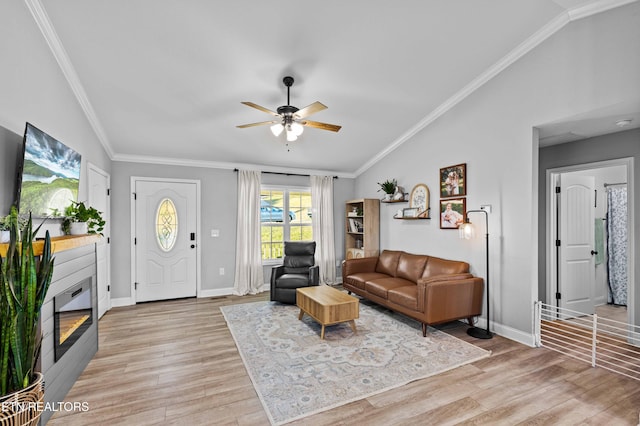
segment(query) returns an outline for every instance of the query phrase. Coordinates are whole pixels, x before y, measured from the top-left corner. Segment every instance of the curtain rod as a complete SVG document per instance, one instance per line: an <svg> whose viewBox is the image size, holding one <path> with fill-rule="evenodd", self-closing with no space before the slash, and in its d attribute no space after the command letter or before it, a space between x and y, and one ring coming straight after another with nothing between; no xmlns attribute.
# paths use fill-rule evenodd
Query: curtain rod
<svg viewBox="0 0 640 426"><path fill-rule="evenodd" d="M306 174L287 173L281 172L261 171L261 173L266 174L282 175L289 176L296 176L309 177L312 175ZM235 167L234 172L238 172L240 170L236 168ZM334 179L338 179L338 176L333 176Z"/></svg>
<svg viewBox="0 0 640 426"><path fill-rule="evenodd" d="M628 183L624 182L619 182L621 183L605 183L603 184L605 188L609 186L621 185L625 185Z"/></svg>

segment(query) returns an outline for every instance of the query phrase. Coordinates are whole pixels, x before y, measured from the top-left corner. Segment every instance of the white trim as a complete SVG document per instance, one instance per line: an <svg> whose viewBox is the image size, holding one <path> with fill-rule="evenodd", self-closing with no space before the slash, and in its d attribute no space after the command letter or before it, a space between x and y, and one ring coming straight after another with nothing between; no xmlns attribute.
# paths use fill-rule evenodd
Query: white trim
<svg viewBox="0 0 640 426"><path fill-rule="evenodd" d="M557 176L563 173L619 166L626 166L627 176L627 190L628 204L627 208L628 222L628 241L627 274L629 283L635 283L635 270L634 266L635 252L635 236L633 230L635 229L634 194L634 157L629 157L617 159L559 167L546 170L547 225L545 250L547 259L547 268L546 272L547 282L546 294L547 298L547 304L551 305L550 301L556 300L551 289L556 287L556 278L553 272L555 267L555 256L550 252L555 240L555 223L553 219L556 206L555 187L554 183ZM635 324L635 285L629 285L627 298L628 323Z"/></svg>
<svg viewBox="0 0 640 426"><path fill-rule="evenodd" d="M573 8L568 10L567 12L571 21L578 20L584 18L619 7L638 1L636 0L601 0L588 3L586 5Z"/></svg>
<svg viewBox="0 0 640 426"><path fill-rule="evenodd" d="M135 302L132 297L125 297L123 298L115 298L111 299L111 304L112 308L130 306L135 305Z"/></svg>
<svg viewBox="0 0 640 426"><path fill-rule="evenodd" d="M159 182L187 183L196 185L196 257L196 297L201 297L202 289L202 285L201 272L202 268L201 253L201 243L202 239L201 230L201 181L196 179L163 178L153 177L131 176L130 180L131 198L130 221L131 230L130 234L131 238L131 269L130 274L131 278L130 289L131 298L135 305L136 297L135 285L136 275L136 248L134 243L135 233L135 221L136 215L134 197L136 184L138 181Z"/></svg>
<svg viewBox="0 0 640 426"><path fill-rule="evenodd" d="M75 96L88 121L105 150L111 159L113 158L114 152L104 129L92 105L69 57L50 20L42 3L38 0L25 0L25 4L31 13L35 21Z"/></svg>

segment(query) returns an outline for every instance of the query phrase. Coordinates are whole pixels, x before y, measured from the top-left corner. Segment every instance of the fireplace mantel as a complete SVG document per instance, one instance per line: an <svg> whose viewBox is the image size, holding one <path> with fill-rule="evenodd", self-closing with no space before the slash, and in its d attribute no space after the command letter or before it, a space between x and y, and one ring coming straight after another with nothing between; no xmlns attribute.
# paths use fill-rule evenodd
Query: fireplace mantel
<svg viewBox="0 0 640 426"><path fill-rule="evenodd" d="M95 243L102 237L98 234L86 234L84 235L80 235L74 236L68 235L56 237L51 237L52 253L56 253ZM44 243L40 238L33 243L34 255L38 256L41 255ZM0 257L5 257L9 244L5 243L0 244Z"/></svg>

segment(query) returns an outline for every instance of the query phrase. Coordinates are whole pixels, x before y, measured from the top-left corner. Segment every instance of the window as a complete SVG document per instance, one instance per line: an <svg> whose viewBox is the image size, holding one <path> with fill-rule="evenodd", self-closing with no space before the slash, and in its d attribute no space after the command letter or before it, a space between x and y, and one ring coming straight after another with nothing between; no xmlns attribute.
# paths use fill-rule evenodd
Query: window
<svg viewBox="0 0 640 426"><path fill-rule="evenodd" d="M162 251L167 252L172 249L177 239L178 223L177 213L175 205L169 198L165 198L159 204L156 215L156 235L157 241Z"/></svg>
<svg viewBox="0 0 640 426"><path fill-rule="evenodd" d="M263 261L278 259L282 258L284 254L284 241L313 241L312 228L311 193L309 188L297 188L267 187L263 186L261 192L261 249Z"/></svg>

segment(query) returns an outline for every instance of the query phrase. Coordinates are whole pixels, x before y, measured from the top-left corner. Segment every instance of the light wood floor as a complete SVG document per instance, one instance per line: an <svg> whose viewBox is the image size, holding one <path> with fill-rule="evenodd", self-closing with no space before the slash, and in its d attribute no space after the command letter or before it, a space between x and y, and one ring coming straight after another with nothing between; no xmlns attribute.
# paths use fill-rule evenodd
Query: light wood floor
<svg viewBox="0 0 640 426"><path fill-rule="evenodd" d="M268 293L255 296L233 296L210 299L189 299L141 304L131 307L111 309L99 322L99 351L69 393L65 402L88 402L89 411L77 413L57 412L47 425L267 425L268 419L250 381L219 308L224 305L268 299ZM579 362L544 348L531 348L497 336L490 340L477 340L467 336L462 322L442 326L443 331L492 351L489 358L297 421L299 425L449 425L457 424L550 425L638 425L640 410L640 382Z"/></svg>

